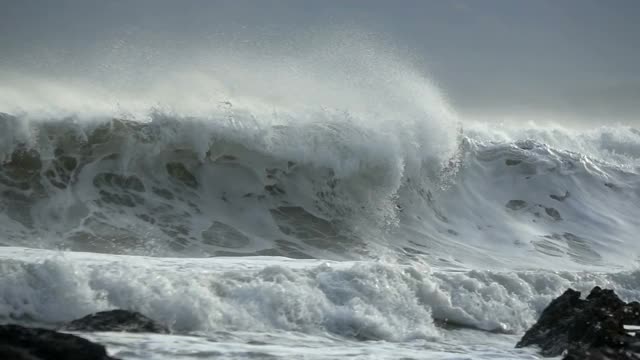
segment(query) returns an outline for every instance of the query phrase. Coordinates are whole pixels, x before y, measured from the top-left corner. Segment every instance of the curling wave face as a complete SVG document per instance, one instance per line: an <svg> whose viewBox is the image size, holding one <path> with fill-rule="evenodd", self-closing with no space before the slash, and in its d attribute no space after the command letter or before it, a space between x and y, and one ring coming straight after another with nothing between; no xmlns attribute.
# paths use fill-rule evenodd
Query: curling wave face
<svg viewBox="0 0 640 360"><path fill-rule="evenodd" d="M239 121L233 113L216 121L154 114L150 123L119 120L74 121L62 120L31 122L9 116L2 118L7 139L2 167L2 200L5 208L3 234L6 244L112 253L186 256L243 255L255 254L300 257L349 257L357 252L366 252L364 235L356 229L372 227L371 234L396 222L397 210L394 197L402 181L406 158L397 140L371 130L326 118L322 120L264 126L246 116ZM437 162L437 158L428 155L418 161Z"/></svg>
<svg viewBox="0 0 640 360"><path fill-rule="evenodd" d="M267 255L338 260L391 257L406 261L422 261L441 268L495 268L620 269L636 265L638 249L634 232L640 225L638 159L640 155L640 135L632 128L609 128L573 136L568 130L530 130L526 134L470 127L442 141L442 134L412 127L371 127L347 114L323 112L305 116L304 121L291 115L280 115L280 122L256 120L255 114L226 106L214 118L196 118L156 112L145 122L107 118L30 120L5 114L0 119L3 134L0 179L0 242L5 245L132 255L195 257Z"/></svg>

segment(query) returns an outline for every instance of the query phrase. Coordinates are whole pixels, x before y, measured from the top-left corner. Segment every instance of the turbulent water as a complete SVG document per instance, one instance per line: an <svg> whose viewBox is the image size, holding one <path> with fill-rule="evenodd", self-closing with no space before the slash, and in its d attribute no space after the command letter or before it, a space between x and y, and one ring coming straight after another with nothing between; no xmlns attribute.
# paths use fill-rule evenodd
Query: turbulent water
<svg viewBox="0 0 640 360"><path fill-rule="evenodd" d="M12 109L0 115L0 295L0 320L54 326L96 311L117 308L136 310L171 327L172 336L106 333L80 334L106 344L110 354L126 359L271 358L379 358L399 359L538 358L534 350L513 348L520 334L531 325L549 301L570 286L582 290L598 285L614 288L625 300L640 296L638 228L640 221L640 130L623 126L587 130L516 125L481 124L456 118L436 96L408 112L401 92L388 102L372 104L370 111L341 111L315 107L249 107L223 101L207 112L152 110L145 115L39 112ZM9 97L5 89L1 103L5 108L18 97Z"/></svg>

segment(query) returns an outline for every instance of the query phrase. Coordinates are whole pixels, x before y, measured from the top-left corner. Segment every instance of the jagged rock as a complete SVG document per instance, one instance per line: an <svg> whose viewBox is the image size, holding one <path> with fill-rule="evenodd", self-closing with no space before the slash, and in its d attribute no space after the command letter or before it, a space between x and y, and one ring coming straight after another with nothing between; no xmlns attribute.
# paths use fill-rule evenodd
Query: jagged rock
<svg viewBox="0 0 640 360"><path fill-rule="evenodd" d="M584 300L580 298L580 292L569 289L559 297L553 300L542 313L537 323L527 331L516 347L522 347L536 345L540 347L542 356L558 356L567 351L564 360L591 359L640 359L640 336L632 336L625 331L624 325L635 325L640 324L640 304L636 302L626 303L620 299L612 290L604 290L596 286Z"/></svg>
<svg viewBox="0 0 640 360"><path fill-rule="evenodd" d="M640 360L640 348L635 344L630 344L631 349L625 348L620 348L616 349L612 348L605 348L589 349L587 350L570 348L563 360ZM636 341L640 342L640 337Z"/></svg>
<svg viewBox="0 0 640 360"><path fill-rule="evenodd" d="M94 313L73 321L63 327L65 330L76 331L103 331L160 333L169 333L168 328L139 313L130 311L117 309L113 310Z"/></svg>
<svg viewBox="0 0 640 360"><path fill-rule="evenodd" d="M582 310L584 304L580 297L580 292L569 289L559 297L553 300L542 313L539 319L524 335L516 347L524 347L534 345L538 345L541 349L541 354L545 356L558 356L568 348L568 335L570 326L577 313Z"/></svg>
<svg viewBox="0 0 640 360"><path fill-rule="evenodd" d="M636 301L632 301L624 305L622 308L618 309L614 316L619 317L623 317L625 320L625 325L633 325L640 326L640 303Z"/></svg>
<svg viewBox="0 0 640 360"><path fill-rule="evenodd" d="M0 359L21 360L37 360L40 359L29 354L27 350L11 346L0 344Z"/></svg>
<svg viewBox="0 0 640 360"><path fill-rule="evenodd" d="M103 346L77 336L45 329L24 327L19 325L8 324L6 325L0 325L0 358L4 359L21 360L115 360L117 359L108 356Z"/></svg>

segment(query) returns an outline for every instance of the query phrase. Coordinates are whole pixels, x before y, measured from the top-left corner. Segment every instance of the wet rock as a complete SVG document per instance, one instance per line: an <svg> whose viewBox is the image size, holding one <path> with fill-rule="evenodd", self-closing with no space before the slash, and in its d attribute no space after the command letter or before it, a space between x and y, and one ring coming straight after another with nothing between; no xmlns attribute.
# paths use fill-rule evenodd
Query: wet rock
<svg viewBox="0 0 640 360"><path fill-rule="evenodd" d="M525 208L527 206L527 202L523 200L511 200L505 205L508 209L515 210L513 211L518 210Z"/></svg>
<svg viewBox="0 0 640 360"><path fill-rule="evenodd" d="M196 178L192 173L188 171L184 164L177 162L171 162L166 164L166 170L169 175L175 179L181 182L190 187L195 188L199 185Z"/></svg>
<svg viewBox="0 0 640 360"><path fill-rule="evenodd" d="M73 321L66 325L63 329L71 331L105 331L124 332L147 333L160 333L164 334L169 333L168 328L139 313L125 310L116 309L108 311L98 312Z"/></svg>
<svg viewBox="0 0 640 360"><path fill-rule="evenodd" d="M541 354L545 356L558 356L568 348L568 334L571 323L577 314L584 307L584 303L580 298L580 292L569 289L559 297L553 300L542 313L536 324L533 325L524 335L515 347L524 347L534 345L541 347Z"/></svg>
<svg viewBox="0 0 640 360"><path fill-rule="evenodd" d="M0 358L4 359L31 360L57 360L61 359L70 360L116 360L107 355L104 346L97 344L83 338L74 335L62 333L51 330L36 328L29 328L17 325L7 324L9 325L0 325Z"/></svg>
<svg viewBox="0 0 640 360"><path fill-rule="evenodd" d="M0 359L23 360L38 360L39 358L33 356L28 353L27 350L11 346L5 345L0 344Z"/></svg>
<svg viewBox="0 0 640 360"><path fill-rule="evenodd" d="M631 351L627 349L620 348L620 349L605 348L603 349L595 349L587 351L581 351L574 349L570 349L562 360L636 360L640 359L640 354L637 349ZM633 348L637 348L637 345L632 345ZM640 342L640 338L638 338L637 342Z"/></svg>
<svg viewBox="0 0 640 360"><path fill-rule="evenodd" d="M569 289L559 297L552 301L542 313L537 323L532 326L525 334L516 347L522 347L534 345L540 346L542 356L558 356L567 351L564 360L591 359L640 359L640 337L630 335L624 330L624 325L635 325L639 323L640 317L640 304L633 302L628 304L623 301L611 290L604 290L596 286L585 300L580 298L580 292Z"/></svg>
<svg viewBox="0 0 640 360"><path fill-rule="evenodd" d="M614 316L624 318L625 320L625 325L636 325L636 326L640 325L640 303L636 301L633 301L626 304L622 307L617 310Z"/></svg>

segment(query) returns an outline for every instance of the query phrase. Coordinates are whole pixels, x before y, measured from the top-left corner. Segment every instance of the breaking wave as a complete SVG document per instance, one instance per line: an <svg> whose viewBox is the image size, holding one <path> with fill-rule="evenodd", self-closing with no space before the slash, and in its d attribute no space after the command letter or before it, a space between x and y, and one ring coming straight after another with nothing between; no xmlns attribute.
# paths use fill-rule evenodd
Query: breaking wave
<svg viewBox="0 0 640 360"><path fill-rule="evenodd" d="M196 259L151 258L68 252L63 253L7 247L0 255L0 285L5 290L0 297L0 318L36 322L52 325L63 323L92 312L116 308L134 309L168 325L177 333L213 333L223 331L290 331L308 334L329 334L362 340L407 341L417 339L436 339L441 335L439 326L470 328L510 334L523 332L554 297L569 286L586 292L596 285L613 288L625 299L637 298L640 277L637 270L606 274L544 271L472 271L464 272L436 271L426 266L404 266L392 263L313 260L295 260L275 257Z"/></svg>
<svg viewBox="0 0 640 360"><path fill-rule="evenodd" d="M256 114L226 106L213 117L202 118L155 112L145 121L104 118L29 119L3 114L0 121L3 134L0 176L1 242L6 245L120 254L187 257L269 255L299 258L350 259L393 257L423 260L433 265L456 268L533 267L540 266L565 269L590 267L623 268L636 264L637 250L634 231L640 226L638 160L640 156L640 134L633 128L607 128L581 133L564 130L497 130L470 125L465 130L432 132L399 121L395 127L375 127L349 114L326 111L298 116L281 114L266 121L257 119Z"/></svg>

